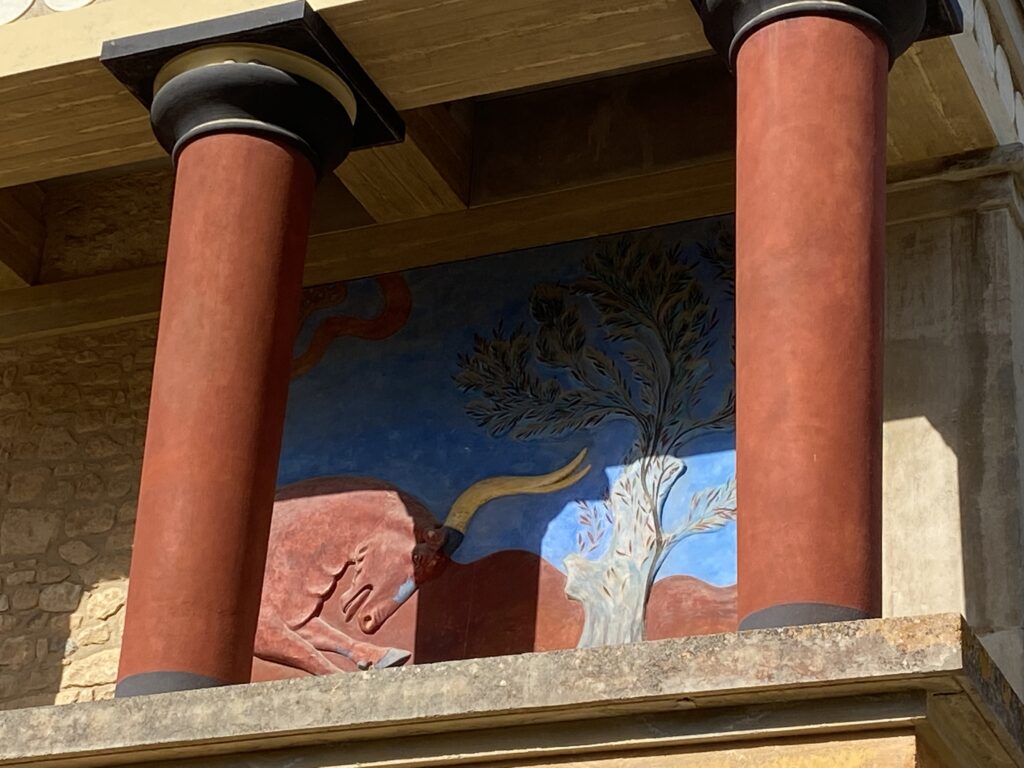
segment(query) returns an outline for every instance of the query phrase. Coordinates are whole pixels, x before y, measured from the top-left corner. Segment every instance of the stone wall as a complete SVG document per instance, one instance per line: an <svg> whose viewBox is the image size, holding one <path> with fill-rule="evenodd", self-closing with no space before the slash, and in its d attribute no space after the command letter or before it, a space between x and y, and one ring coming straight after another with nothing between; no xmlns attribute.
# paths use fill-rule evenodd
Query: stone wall
<svg viewBox="0 0 1024 768"><path fill-rule="evenodd" d="M984 208L889 226L888 241L884 461L884 607L886 617L956 611L966 617L1017 690L1024 693L1024 546L1022 542L1022 480L1020 442L1024 380L1024 274L1021 270L1024 253L1015 206L992 207L994 180L985 181ZM958 187L968 208L974 186L966 182Z"/></svg>
<svg viewBox="0 0 1024 768"><path fill-rule="evenodd" d="M154 347L155 325L150 323L116 330L71 335L0 348L0 709L109 697L115 680Z"/></svg>

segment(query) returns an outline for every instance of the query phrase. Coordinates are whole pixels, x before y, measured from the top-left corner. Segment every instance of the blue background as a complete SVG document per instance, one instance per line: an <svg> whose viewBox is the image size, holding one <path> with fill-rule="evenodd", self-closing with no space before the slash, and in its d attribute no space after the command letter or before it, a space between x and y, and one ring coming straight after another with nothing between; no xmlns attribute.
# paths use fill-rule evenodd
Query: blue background
<svg viewBox="0 0 1024 768"><path fill-rule="evenodd" d="M563 465L585 446L593 469L583 481L557 494L499 499L481 508L455 558L466 563L503 549L521 549L537 553L564 572L563 558L576 550L578 499L600 502L619 471L635 435L627 422L610 422L560 438L543 438L526 441L490 436L464 413L473 395L461 392L453 379L458 370L458 355L470 352L475 334L489 337L500 320L506 328L534 328L528 309L529 297L537 283L570 282L581 274L581 258L614 236L532 249L405 272L413 297L412 315L404 328L386 341L337 338L317 366L291 383L278 485L318 476L356 475L380 478L421 499L441 521L455 498L474 481L500 474L543 474ZM682 259L694 265L719 314L712 362L730 380L734 375L729 362L734 311L731 296L715 281L713 269L701 262L699 243L713 244L721 220L703 220L659 228L646 232L667 246L682 245ZM689 467L672 492L666 510L666 530L687 510L692 493L726 482L735 472L734 433L717 432L696 439L681 456ZM676 546L657 577L686 573L722 587L736 582L735 523L715 532L692 537ZM320 320L333 314L373 317L383 302L373 279L350 283L347 298L340 306L316 312L306 320L295 350L304 350ZM719 375L704 400L716 401L728 382Z"/></svg>

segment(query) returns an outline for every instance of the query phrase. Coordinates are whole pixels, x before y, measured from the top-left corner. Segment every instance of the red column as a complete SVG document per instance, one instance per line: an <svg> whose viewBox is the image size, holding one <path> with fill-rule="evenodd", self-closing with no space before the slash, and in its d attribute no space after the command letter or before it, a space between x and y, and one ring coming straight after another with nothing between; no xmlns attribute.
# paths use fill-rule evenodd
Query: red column
<svg viewBox="0 0 1024 768"><path fill-rule="evenodd" d="M738 392L739 614L744 629L879 616L881 597L881 394L887 75L891 53L877 30L847 19L807 15L773 21L752 32L738 52L737 326Z"/></svg>
<svg viewBox="0 0 1024 768"><path fill-rule="evenodd" d="M118 696L248 682L278 462L293 341L298 319L302 274L315 174L311 161L296 149L267 137L215 132L186 145L179 158L125 626L119 673Z"/></svg>

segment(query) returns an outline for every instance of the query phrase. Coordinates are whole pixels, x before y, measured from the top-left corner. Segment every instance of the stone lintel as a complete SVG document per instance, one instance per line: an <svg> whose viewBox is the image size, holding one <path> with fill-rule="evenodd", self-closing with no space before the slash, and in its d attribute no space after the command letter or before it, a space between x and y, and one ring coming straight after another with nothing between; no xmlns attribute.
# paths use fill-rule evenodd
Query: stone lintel
<svg viewBox="0 0 1024 768"><path fill-rule="evenodd" d="M983 742L1004 756L997 764L1024 765L1024 721L1021 704L970 630L954 614L754 631L613 647L472 660L64 706L13 711L0 716L0 766L29 764L44 758L56 765L114 764L203 757L203 766L253 765L256 752L285 748L298 765L439 764L469 755L474 761L657 748L806 734L837 734L871 730L913 729L934 719L942 739L955 742L968 737L955 731L992 734Z"/></svg>

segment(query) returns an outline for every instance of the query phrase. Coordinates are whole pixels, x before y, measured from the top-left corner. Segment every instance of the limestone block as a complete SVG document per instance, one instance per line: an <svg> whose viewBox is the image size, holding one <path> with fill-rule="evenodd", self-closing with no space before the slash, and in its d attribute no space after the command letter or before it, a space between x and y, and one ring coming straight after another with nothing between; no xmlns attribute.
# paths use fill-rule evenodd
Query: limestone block
<svg viewBox="0 0 1024 768"><path fill-rule="evenodd" d="M0 666L20 667L33 657L35 648L34 640L30 637L23 636L4 639L0 644Z"/></svg>
<svg viewBox="0 0 1024 768"><path fill-rule="evenodd" d="M111 456L121 451L122 447L116 442L105 435L99 435L88 440L85 446L85 453L89 458L100 459Z"/></svg>
<svg viewBox="0 0 1024 768"><path fill-rule="evenodd" d="M38 449L38 455L40 459L49 460L54 460L66 458L75 453L78 448L77 442L67 429L60 427L43 428L39 438Z"/></svg>
<svg viewBox="0 0 1024 768"><path fill-rule="evenodd" d="M82 581L87 584L95 585L108 581L125 579L128 574L130 563L130 552L125 552L120 554L98 558L79 568L79 575Z"/></svg>
<svg viewBox="0 0 1024 768"><path fill-rule="evenodd" d="M45 500L48 505L59 508L63 508L66 502L73 498L74 492L74 486L69 482L65 480L59 480L51 486L46 495Z"/></svg>
<svg viewBox="0 0 1024 768"><path fill-rule="evenodd" d="M87 473L75 479L75 498L87 500L98 500L103 496L104 490L104 481L100 476L94 473Z"/></svg>
<svg viewBox="0 0 1024 768"><path fill-rule="evenodd" d="M79 540L74 540L61 545L59 549L60 556L66 561L75 565L82 565L92 560L96 557L96 553L94 549L84 542Z"/></svg>
<svg viewBox="0 0 1024 768"><path fill-rule="evenodd" d="M29 407L29 398L27 393L4 392L0 397L0 411L15 411L24 410Z"/></svg>
<svg viewBox="0 0 1024 768"><path fill-rule="evenodd" d="M116 680L119 658L119 649L110 649L101 651L73 662L65 670L62 681L63 686L82 687L113 684Z"/></svg>
<svg viewBox="0 0 1024 768"><path fill-rule="evenodd" d="M10 592L10 600L12 608L16 611L28 610L38 606L40 599L40 591L37 587L31 586L19 586Z"/></svg>
<svg viewBox="0 0 1024 768"><path fill-rule="evenodd" d="M132 548L134 537L134 527L130 526L118 528L111 532L107 538L106 545L108 551L126 551Z"/></svg>
<svg viewBox="0 0 1024 768"><path fill-rule="evenodd" d="M11 503L22 503L32 501L40 495L47 481L47 475L42 472L18 472L11 476L10 483L7 494L7 501Z"/></svg>
<svg viewBox="0 0 1024 768"><path fill-rule="evenodd" d="M104 504L83 509L76 509L69 514L65 524L65 532L69 537L76 538L85 534L98 534L108 531L113 527L116 516L116 510L114 506L109 504ZM103 487L101 482L100 487L101 493Z"/></svg>
<svg viewBox="0 0 1024 768"><path fill-rule="evenodd" d="M63 581L69 577L70 573L70 569L65 566L48 566L37 571L36 574L37 581L41 584L51 584Z"/></svg>
<svg viewBox="0 0 1024 768"><path fill-rule="evenodd" d="M30 570L20 570L9 574L5 579L5 584L10 587L31 583L35 581L35 572Z"/></svg>
<svg viewBox="0 0 1024 768"><path fill-rule="evenodd" d="M42 591L39 600L40 607L45 611L52 612L70 612L77 609L84 589L79 585L67 582L46 586Z"/></svg>
<svg viewBox="0 0 1024 768"><path fill-rule="evenodd" d="M111 636L111 629L105 624L98 624L81 630L75 634L75 644L79 647L83 647L95 645L101 645L109 641Z"/></svg>
<svg viewBox="0 0 1024 768"><path fill-rule="evenodd" d="M137 506L134 500L133 501L122 504L118 510L117 521L122 523L127 522L134 522L137 515Z"/></svg>
<svg viewBox="0 0 1024 768"><path fill-rule="evenodd" d="M106 619L118 612L124 606L126 599L126 590L122 587L116 586L101 589L90 594L87 605L87 614L90 618L102 620Z"/></svg>
<svg viewBox="0 0 1024 768"><path fill-rule="evenodd" d="M132 477L125 475L110 478L107 482L107 497L114 499L119 499L128 495L133 489L134 484ZM133 510L135 505L131 505Z"/></svg>
<svg viewBox="0 0 1024 768"><path fill-rule="evenodd" d="M4 513L0 528L0 556L20 556L44 553L57 532L59 523L57 513L23 509L9 509Z"/></svg>
<svg viewBox="0 0 1024 768"><path fill-rule="evenodd" d="M105 420L103 411L99 410L88 410L86 411L80 411L75 414L74 425L75 432L79 434L100 431L105 425Z"/></svg>
<svg viewBox="0 0 1024 768"><path fill-rule="evenodd" d="M0 613L7 612L10 608L10 601L8 595L4 594L0 594Z"/></svg>

